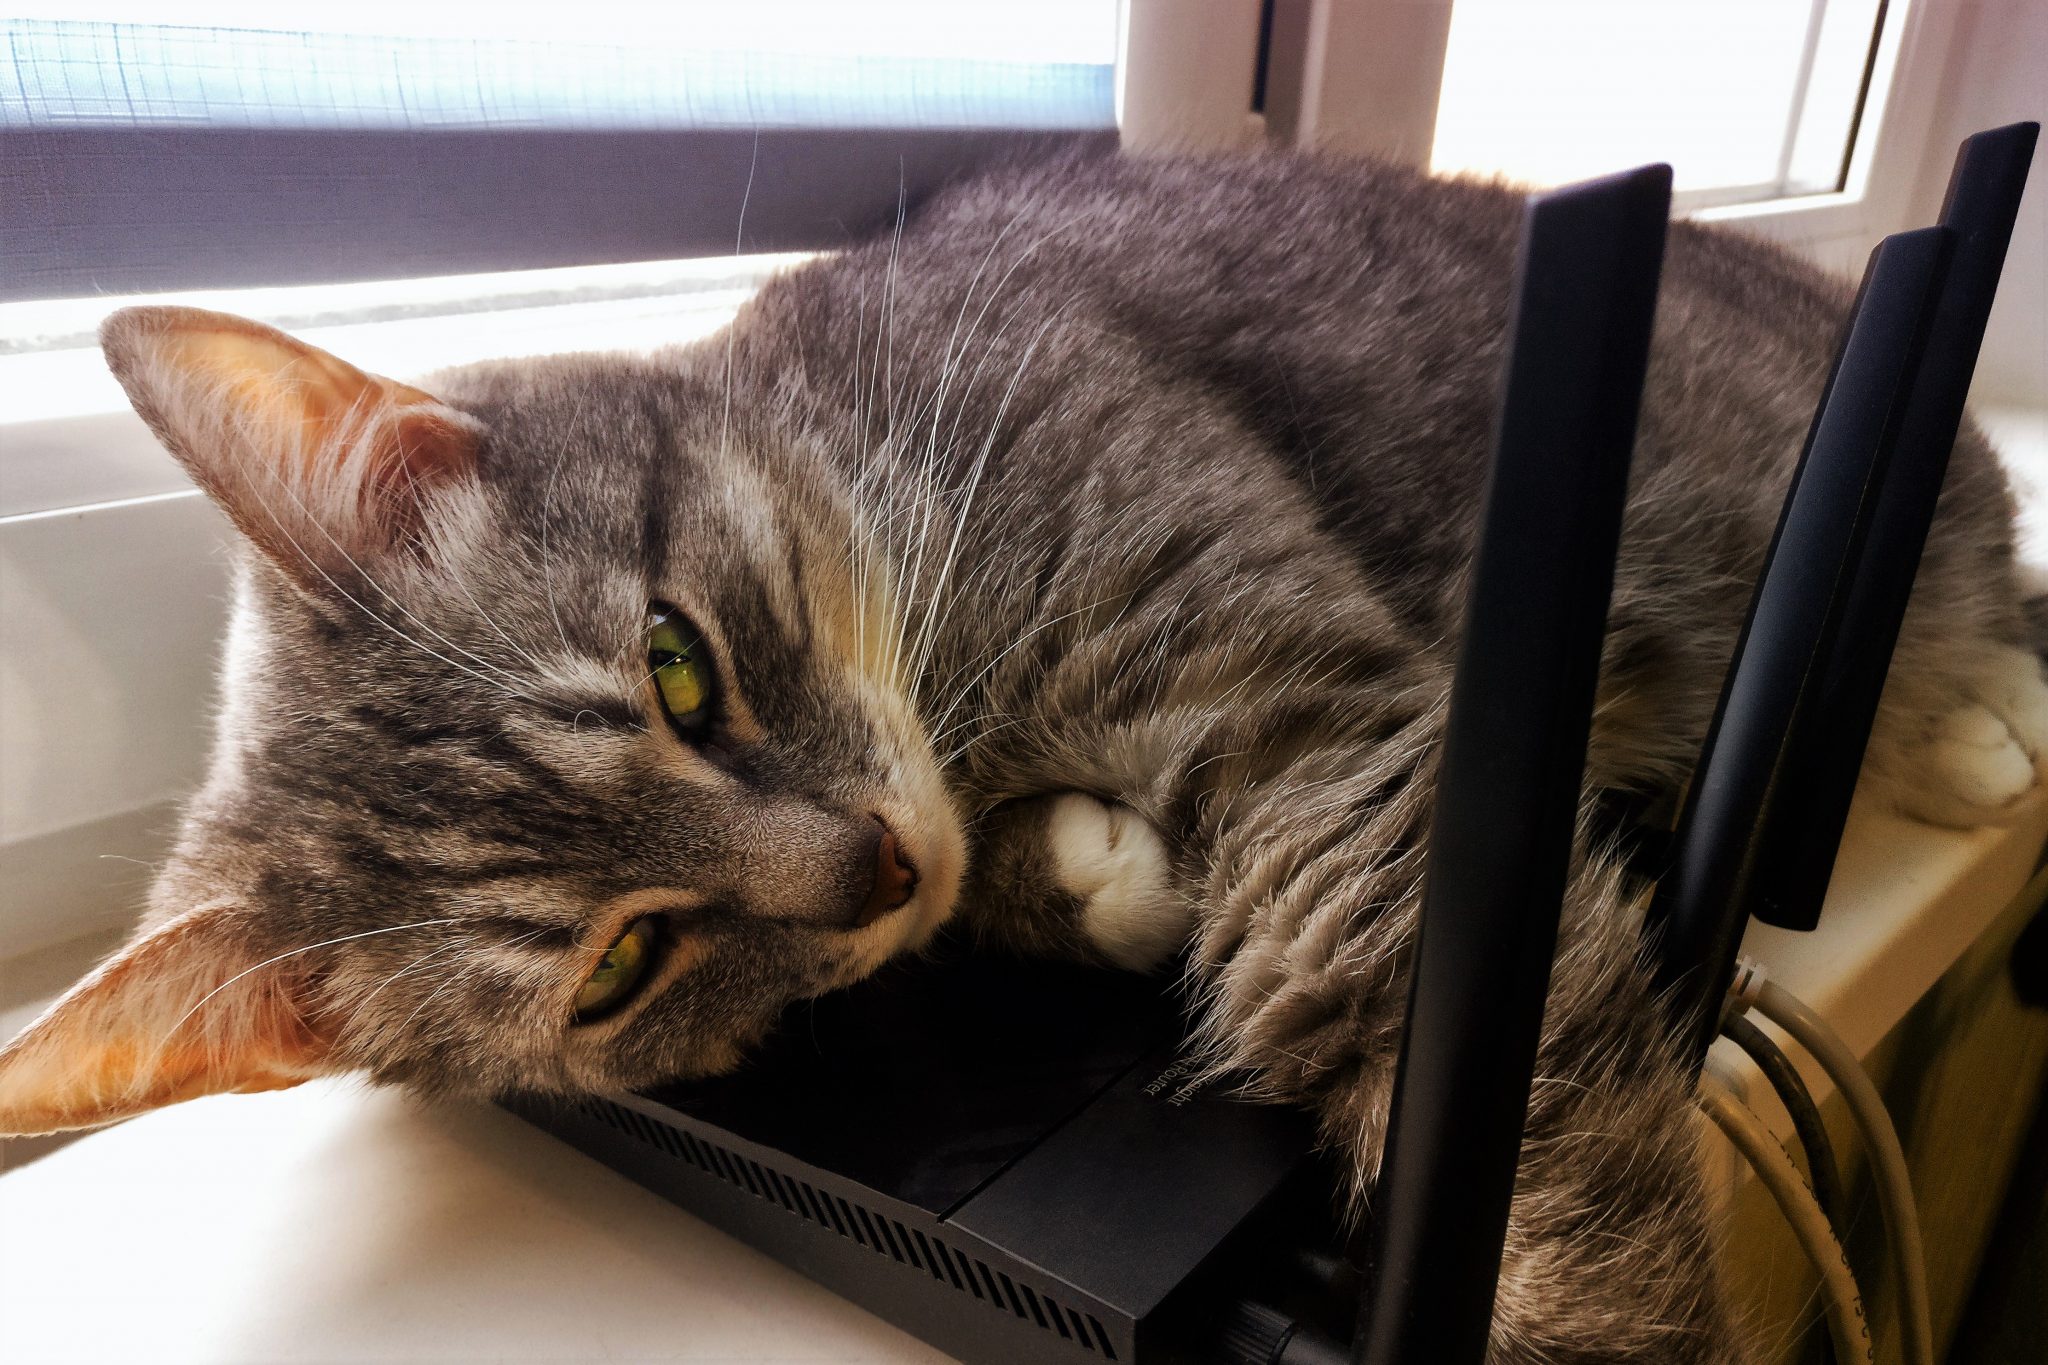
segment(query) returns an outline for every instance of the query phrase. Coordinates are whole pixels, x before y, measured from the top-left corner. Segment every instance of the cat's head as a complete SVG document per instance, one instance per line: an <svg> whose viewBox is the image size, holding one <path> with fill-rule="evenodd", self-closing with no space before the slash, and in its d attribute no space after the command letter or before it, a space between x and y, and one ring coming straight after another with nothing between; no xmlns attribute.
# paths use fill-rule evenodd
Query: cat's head
<svg viewBox="0 0 2048 1365"><path fill-rule="evenodd" d="M433 393L377 377L253 322L185 309L130 309L105 325L106 356L141 414L243 535L213 766L136 938L0 1053L0 1132L84 1126L209 1091L267 1089L343 1069L441 1091L621 1088L729 1067L787 1003L853 980L926 939L951 910L964 861L962 829L902 680L886 572L868 562L847 493L821 458L726 402L717 366L596 358L498 365L444 377Z"/></svg>

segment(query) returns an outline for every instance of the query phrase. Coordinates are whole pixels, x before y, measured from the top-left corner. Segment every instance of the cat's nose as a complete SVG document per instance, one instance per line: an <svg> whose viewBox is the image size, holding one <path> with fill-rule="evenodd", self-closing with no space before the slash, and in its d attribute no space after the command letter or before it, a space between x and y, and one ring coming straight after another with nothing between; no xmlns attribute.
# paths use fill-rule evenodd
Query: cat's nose
<svg viewBox="0 0 2048 1365"><path fill-rule="evenodd" d="M877 816L870 814L868 819L874 827L873 848L873 878L870 890L854 922L856 927L864 927L907 903L916 892L918 881L917 867L902 851L892 830Z"/></svg>

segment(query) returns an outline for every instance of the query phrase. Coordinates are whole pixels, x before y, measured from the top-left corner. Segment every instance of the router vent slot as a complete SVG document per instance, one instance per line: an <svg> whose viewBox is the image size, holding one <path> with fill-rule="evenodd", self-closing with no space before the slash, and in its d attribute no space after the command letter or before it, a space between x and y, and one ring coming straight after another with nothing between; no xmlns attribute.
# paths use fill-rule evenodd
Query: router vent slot
<svg viewBox="0 0 2048 1365"><path fill-rule="evenodd" d="M1092 1315L1060 1303L1051 1295L1019 1282L939 1238L834 1195L625 1106L593 1097L580 1101L580 1112L700 1171L897 1262L927 1273L935 1279L1114 1362L1118 1357L1101 1322Z"/></svg>

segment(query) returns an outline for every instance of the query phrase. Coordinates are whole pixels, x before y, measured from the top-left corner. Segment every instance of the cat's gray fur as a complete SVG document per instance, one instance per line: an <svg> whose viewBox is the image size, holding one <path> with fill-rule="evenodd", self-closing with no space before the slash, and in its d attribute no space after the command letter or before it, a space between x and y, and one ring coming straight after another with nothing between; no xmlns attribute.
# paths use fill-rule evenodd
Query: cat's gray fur
<svg viewBox="0 0 2048 1365"><path fill-rule="evenodd" d="M1268 158L1221 161L1066 160L954 188L882 239L772 281L722 336L658 357L507 362L443 375L426 386L488 432L474 477L429 495L418 544L366 565L328 564L332 593L247 554L218 763L156 894L157 914L230 899L264 955L349 933L441 920L320 950L315 993L342 1025L334 1063L438 1092L623 1086L731 1064L783 1008L922 941L943 913L856 943L840 923L842 817L935 760L968 846L959 913L985 935L1045 951L1143 962L1145 947L1104 949L1052 848L1051 801L1076 791L1125 807L1162 836L1168 869L1146 914L1185 923L1207 1061L1314 1108L1368 1191L1382 1136L1437 748L1496 392L1520 197L1371 164ZM1844 314L1845 290L1769 248L1682 223L1670 240L1587 787L1668 800L1688 773ZM1588 816L1554 977L1494 1333L1495 1361L1735 1361L1745 1354L1715 1285L1688 1095L1633 953L1638 918ZM1871 753L1872 791L1904 791L1919 742L2023 634L2004 481L1973 431L1959 444ZM711 888L676 923L709 948L625 1021L579 1032L549 1000L592 907L645 887ZM701 618L759 727L706 758L677 754L629 688L649 599L676 600ZM849 609L867 652L902 623L904 710L855 691L843 646Z"/></svg>

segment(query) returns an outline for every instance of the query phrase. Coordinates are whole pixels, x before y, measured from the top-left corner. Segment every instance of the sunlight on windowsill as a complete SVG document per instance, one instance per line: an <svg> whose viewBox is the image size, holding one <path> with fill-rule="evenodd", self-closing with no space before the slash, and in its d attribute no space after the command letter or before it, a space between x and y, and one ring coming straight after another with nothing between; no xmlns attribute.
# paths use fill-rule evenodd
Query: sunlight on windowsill
<svg viewBox="0 0 2048 1365"><path fill-rule="evenodd" d="M197 307L238 314L278 326L369 370L401 378L485 359L586 351L648 351L693 340L717 330L773 274L809 257L787 254L636 263L395 281L20 302L0 305L0 426L125 411L128 402L101 360L95 338L100 321L120 307L144 303Z"/></svg>

